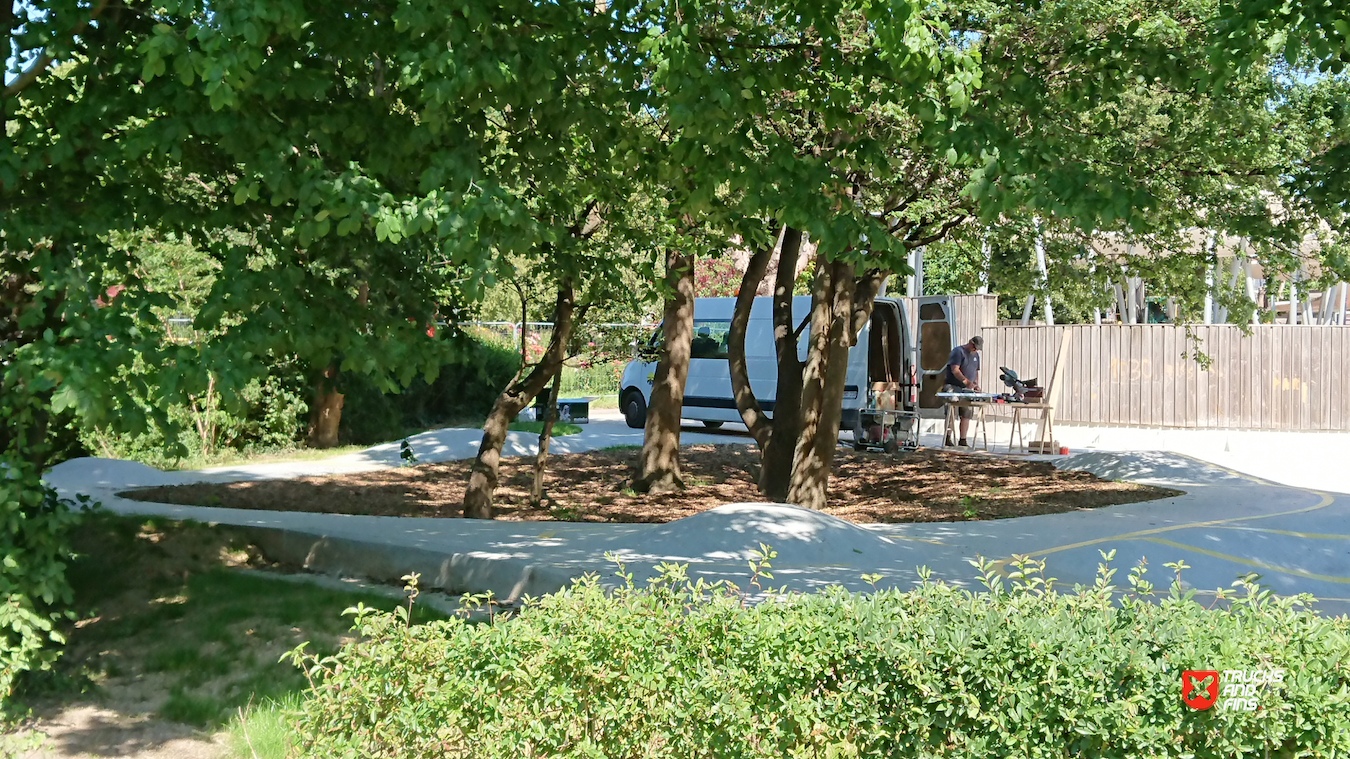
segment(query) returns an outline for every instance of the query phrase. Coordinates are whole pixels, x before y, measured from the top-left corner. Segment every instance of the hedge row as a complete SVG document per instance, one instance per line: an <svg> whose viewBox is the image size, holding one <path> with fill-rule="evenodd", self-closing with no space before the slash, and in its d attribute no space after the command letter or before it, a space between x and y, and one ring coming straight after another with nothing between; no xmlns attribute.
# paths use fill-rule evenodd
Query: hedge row
<svg viewBox="0 0 1350 759"><path fill-rule="evenodd" d="M307 755L394 757L879 757L1120 757L1347 756L1350 751L1350 620L1324 618L1304 608L1309 598L1277 599L1247 579L1233 597L1211 610L1174 584L1172 594L1156 599L1138 567L1131 575L1132 590L1124 595L1111 585L1107 568L1095 586L1063 594L1032 573L1014 572L1010 589L986 572L987 590L974 593L930 580L909 592L790 594L751 605L735 588L689 584L678 567L650 588L607 591L593 577L488 624L455 619L409 628L404 615L357 611L360 639L329 660L307 660L313 685L294 723ZM1190 669L1250 669L1285 668L1283 683L1262 689L1258 712L1198 711L1182 703L1181 672Z"/></svg>
<svg viewBox="0 0 1350 759"><path fill-rule="evenodd" d="M341 389L346 395L340 433L342 443L368 445L397 439L408 434L409 430L418 430L485 417L500 393L506 388L520 366L519 354L502 346L460 335L455 360L442 366L436 379L430 383L419 377L398 394L387 394L379 390L372 381L358 375L344 376Z"/></svg>

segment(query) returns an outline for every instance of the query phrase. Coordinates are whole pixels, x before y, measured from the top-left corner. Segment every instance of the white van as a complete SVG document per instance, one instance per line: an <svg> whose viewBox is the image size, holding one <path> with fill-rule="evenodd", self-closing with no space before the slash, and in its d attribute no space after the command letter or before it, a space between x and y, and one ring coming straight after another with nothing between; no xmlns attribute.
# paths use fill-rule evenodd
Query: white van
<svg viewBox="0 0 1350 759"><path fill-rule="evenodd" d="M867 404L868 390L875 383L900 384L898 395L907 410L917 398L908 313L898 298L877 297L870 322L849 354L841 429L856 429L861 408ZM686 382L682 418L703 422L709 428L718 428L726 422L742 422L731 391L727 341L736 298L697 298L694 310L694 337L688 378ZM765 413L772 417L777 381L777 363L772 320L772 298L756 297L746 332L746 361L750 384ZM620 381L620 407L630 428L644 428L657 363L640 356L627 365ZM811 296L796 296L793 302L793 315L799 324L810 317ZM804 329L798 344L799 359L806 360L809 329ZM646 347L650 349L659 346L662 334L659 328Z"/></svg>

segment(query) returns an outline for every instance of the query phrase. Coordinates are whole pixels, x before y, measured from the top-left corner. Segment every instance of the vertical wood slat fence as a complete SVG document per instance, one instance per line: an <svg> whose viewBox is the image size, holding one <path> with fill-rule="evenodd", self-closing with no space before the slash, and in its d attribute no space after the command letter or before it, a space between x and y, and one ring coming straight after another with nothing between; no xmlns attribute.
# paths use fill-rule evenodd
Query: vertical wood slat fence
<svg viewBox="0 0 1350 759"><path fill-rule="evenodd" d="M1350 330L1342 326L1261 325L1246 336L1234 325L1192 326L1195 339L1188 338L1185 326L1156 324L1144 325L989 326L981 330L985 341L981 385L990 392L1001 392L1000 365L1048 384L1065 330L1071 331L1055 417L1057 423L1202 429L1229 428L1300 431L1350 431ZM1190 355L1197 349L1212 361L1206 369Z"/></svg>

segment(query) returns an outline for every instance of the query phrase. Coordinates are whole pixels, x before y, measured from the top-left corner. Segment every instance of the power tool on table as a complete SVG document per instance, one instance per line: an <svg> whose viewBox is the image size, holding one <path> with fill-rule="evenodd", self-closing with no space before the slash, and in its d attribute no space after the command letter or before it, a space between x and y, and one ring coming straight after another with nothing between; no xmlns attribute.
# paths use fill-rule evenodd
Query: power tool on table
<svg viewBox="0 0 1350 759"><path fill-rule="evenodd" d="M1019 378L1018 374L1013 370L1006 367L1000 367L1000 380L1007 386L1012 388L1013 392L1005 393L1001 396L1004 401L1012 403L1025 403L1043 400L1044 391L1038 384L1038 380L1034 378L1024 380Z"/></svg>

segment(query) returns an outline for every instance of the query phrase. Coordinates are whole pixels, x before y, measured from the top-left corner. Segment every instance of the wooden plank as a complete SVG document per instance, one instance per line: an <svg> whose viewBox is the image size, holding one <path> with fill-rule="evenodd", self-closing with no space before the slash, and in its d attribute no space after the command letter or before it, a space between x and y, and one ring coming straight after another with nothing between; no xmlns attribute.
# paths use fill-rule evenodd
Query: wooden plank
<svg viewBox="0 0 1350 759"><path fill-rule="evenodd" d="M1319 428L1324 431L1331 431L1330 396L1328 384L1326 380L1330 375L1333 361L1329 349L1329 336L1330 327L1324 325L1318 327L1316 331L1316 353L1317 363L1314 368L1314 373L1311 379L1310 396L1317 405L1317 416Z"/></svg>
<svg viewBox="0 0 1350 759"><path fill-rule="evenodd" d="M1041 413L1048 419L1047 425L1052 429L1055 419L1056 408L1059 404L1065 377L1067 360L1073 333L1069 327L1060 328L1061 337L1057 351L1054 367L1046 392L1046 400L1051 408Z"/></svg>
<svg viewBox="0 0 1350 759"><path fill-rule="evenodd" d="M1240 396L1237 400L1237 424L1245 429L1251 427L1256 388L1254 380L1254 370L1256 366L1253 357L1260 334L1254 329L1250 336L1244 335L1238 331L1235 340L1235 357L1234 364L1240 375L1239 390Z"/></svg>
<svg viewBox="0 0 1350 759"><path fill-rule="evenodd" d="M1124 388L1121 379L1122 365L1120 345L1122 332L1127 328L1122 325L1113 327L1108 336L1107 360L1110 368L1110 376L1107 386L1110 393L1109 397L1108 410L1105 420L1108 424L1119 424L1121 420L1121 412L1123 405L1122 397Z"/></svg>
<svg viewBox="0 0 1350 759"><path fill-rule="evenodd" d="M1132 380L1131 357L1132 335L1137 326L1131 325L1126 325L1121 327L1118 356L1121 362L1121 369L1119 374L1120 401L1117 416L1117 423L1124 425L1130 425L1130 416L1134 402L1136 389L1133 384Z"/></svg>
<svg viewBox="0 0 1350 759"><path fill-rule="evenodd" d="M1200 364L1198 368L1201 388L1197 405L1197 423L1204 428L1214 428L1217 423L1214 407L1217 396L1217 374L1210 363L1207 369L1205 364ZM1207 327L1197 329L1202 341L1199 348L1212 360L1216 351L1215 336L1215 328Z"/></svg>
<svg viewBox="0 0 1350 759"><path fill-rule="evenodd" d="M1316 328L1310 325L1303 330L1298 343L1300 354L1299 366L1301 370L1299 388L1294 394L1300 409L1300 427L1304 430L1312 429L1315 424L1315 419L1312 413L1307 387L1313 372L1313 344L1312 337L1315 332Z"/></svg>
<svg viewBox="0 0 1350 759"><path fill-rule="evenodd" d="M1274 407L1276 394L1272 385L1272 378L1277 374L1279 361L1278 352L1278 329L1271 324L1265 333L1262 349L1262 365L1257 375L1260 379L1261 387L1261 405L1259 426L1263 429L1273 429Z"/></svg>
<svg viewBox="0 0 1350 759"><path fill-rule="evenodd" d="M1226 325L1218 325L1210 329L1213 343L1213 353L1211 357L1213 361L1212 373L1216 392L1212 395L1211 400L1215 426L1226 428L1234 425L1228 414L1229 405L1233 390L1231 380L1231 364L1232 358L1228 344L1230 327Z"/></svg>
<svg viewBox="0 0 1350 759"><path fill-rule="evenodd" d="M1163 325L1156 325L1149 328L1147 376L1147 381L1152 390L1149 408L1150 426L1164 426L1163 401L1166 390L1162 379L1165 360L1162 353L1166 334L1170 327Z"/></svg>
<svg viewBox="0 0 1350 759"><path fill-rule="evenodd" d="M1184 357L1186 336L1183 328L1175 328L1171 334L1169 349L1169 357L1174 373L1174 411L1175 417L1174 426L1181 428L1189 428L1193 419L1189 406L1193 393L1190 377L1190 370Z"/></svg>
<svg viewBox="0 0 1350 759"><path fill-rule="evenodd" d="M1153 336L1156 330L1156 325L1144 325L1140 327L1138 343L1139 355L1137 360L1138 372L1138 382L1141 392L1141 401L1139 409L1139 425L1144 426L1157 426L1155 398L1158 389L1152 380L1151 371L1153 356Z"/></svg>
<svg viewBox="0 0 1350 759"><path fill-rule="evenodd" d="M1122 361L1122 386L1124 401L1120 423L1136 427L1138 417L1139 387L1136 380L1137 376L1136 352L1135 348L1139 327L1135 325L1127 325L1122 332L1122 346L1120 354Z"/></svg>
<svg viewBox="0 0 1350 759"><path fill-rule="evenodd" d="M1227 361L1230 387L1232 394L1228 399L1228 417L1230 427L1243 428L1242 415L1243 401L1245 396L1244 385L1246 378L1245 363L1242 356L1244 337L1235 326L1228 326L1226 330L1226 336L1228 356Z"/></svg>
<svg viewBox="0 0 1350 759"><path fill-rule="evenodd" d="M1296 412L1296 429L1307 430L1310 422L1307 405L1303 400L1302 386L1310 372L1310 366L1307 336L1309 329L1305 326L1302 330L1295 332L1291 341L1294 355L1292 363L1294 376L1298 379L1298 383L1291 382L1289 397Z"/></svg>
<svg viewBox="0 0 1350 759"><path fill-rule="evenodd" d="M1264 429L1279 429L1278 421L1281 417L1280 405L1282 397L1279 380L1285 361L1283 343L1284 327L1279 327L1271 329L1268 356L1268 363L1265 368L1264 377L1268 395L1265 399L1263 425Z"/></svg>
<svg viewBox="0 0 1350 759"><path fill-rule="evenodd" d="M1308 401L1312 403L1312 420L1322 432L1331 431L1331 415L1327 405L1331 398L1327 396L1327 386L1323 379L1326 375L1331 363L1327 353L1327 327L1320 325L1312 330L1312 373L1308 375Z"/></svg>
<svg viewBox="0 0 1350 759"><path fill-rule="evenodd" d="M1194 413L1195 426L1202 429L1210 427L1210 420L1208 412L1209 404L1209 373L1194 359L1188 359L1195 368L1195 382ZM1198 339L1192 347L1193 351L1209 352L1210 348L1203 340L1207 337L1206 332L1202 327L1195 327L1195 333Z"/></svg>
<svg viewBox="0 0 1350 759"><path fill-rule="evenodd" d="M1090 360L1092 348L1093 332L1096 328L1092 325L1084 325L1075 329L1075 334L1072 346L1074 360L1071 369L1074 385L1078 390L1075 402L1075 415L1076 419L1091 418L1091 407L1094 391L1091 381L1090 370Z"/></svg>
<svg viewBox="0 0 1350 759"><path fill-rule="evenodd" d="M1161 332L1158 348L1159 368L1159 383L1162 387L1162 397L1160 405L1160 413L1161 425L1165 427L1171 427L1176 425L1175 406L1175 368L1173 359L1170 353L1170 349L1175 331L1174 327L1169 326Z"/></svg>
<svg viewBox="0 0 1350 759"><path fill-rule="evenodd" d="M1336 330L1332 330L1332 349L1341 361L1341 365L1336 369L1335 385L1332 389L1332 395L1337 405L1335 427L1339 431L1350 431L1350 396L1350 370L1350 327L1342 325Z"/></svg>
<svg viewBox="0 0 1350 759"><path fill-rule="evenodd" d="M1297 409L1289 401L1290 376L1293 372L1295 354L1293 348L1293 338L1297 333L1288 327L1280 331L1280 336L1279 391L1277 403L1277 415L1274 421L1275 429L1292 429L1297 427Z"/></svg>
<svg viewBox="0 0 1350 759"><path fill-rule="evenodd" d="M1280 328L1275 325L1270 325L1263 348L1263 366L1259 374L1262 384L1262 412L1260 425L1264 429L1274 429L1274 421L1277 417L1278 393L1273 381L1278 375L1281 362L1280 349Z"/></svg>
<svg viewBox="0 0 1350 759"><path fill-rule="evenodd" d="M1135 383L1138 388L1137 424L1141 426L1152 426L1152 386L1149 375L1151 335L1154 329L1153 325L1139 325L1135 341Z"/></svg>
<svg viewBox="0 0 1350 759"><path fill-rule="evenodd" d="M1209 329L1213 350L1211 370L1210 401L1211 425L1217 428L1229 427L1230 423L1227 417L1229 382L1227 359L1225 353L1228 325L1214 325Z"/></svg>
<svg viewBox="0 0 1350 759"><path fill-rule="evenodd" d="M1341 337L1346 329L1333 327L1328 330L1328 345L1333 359L1327 384L1326 389L1330 396L1329 411L1329 429L1337 431L1345 429L1344 402L1343 398L1345 390L1344 382L1347 364Z"/></svg>
<svg viewBox="0 0 1350 759"><path fill-rule="evenodd" d="M1239 334L1236 340L1238 346L1236 360L1238 369L1241 374L1240 392L1238 416L1238 424L1245 429L1251 429L1251 414L1253 386L1252 377L1253 364L1251 354L1255 337Z"/></svg>
<svg viewBox="0 0 1350 759"><path fill-rule="evenodd" d="M1304 341L1308 373L1303 377L1301 399L1306 409L1308 421L1305 430L1325 431L1322 403L1318 393L1314 392L1318 387L1318 378L1322 369L1321 338L1322 327L1318 325L1310 325L1305 331Z"/></svg>
<svg viewBox="0 0 1350 759"><path fill-rule="evenodd" d="M1187 415L1187 428L1200 427L1200 381L1204 379L1200 374L1200 366L1191 358L1187 356L1180 359L1185 367L1185 377L1187 377L1187 397L1185 397L1185 415ZM1195 344L1185 340L1183 346L1188 355L1195 349Z"/></svg>
<svg viewBox="0 0 1350 759"><path fill-rule="evenodd" d="M1097 325L1090 327L1092 338L1086 355L1087 367L1087 379L1091 395L1088 414L1090 418L1096 420L1101 418L1101 406L1102 392L1100 366L1102 332L1104 327Z"/></svg>

